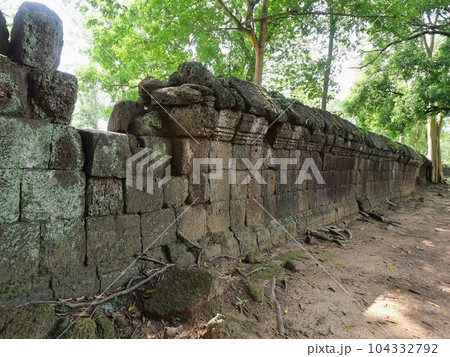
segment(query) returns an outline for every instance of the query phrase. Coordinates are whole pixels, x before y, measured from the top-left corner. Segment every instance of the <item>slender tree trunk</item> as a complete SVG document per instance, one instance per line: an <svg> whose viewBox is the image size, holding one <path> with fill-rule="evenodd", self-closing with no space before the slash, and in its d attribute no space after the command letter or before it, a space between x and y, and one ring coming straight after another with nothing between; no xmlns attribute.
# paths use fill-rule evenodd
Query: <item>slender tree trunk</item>
<svg viewBox="0 0 450 357"><path fill-rule="evenodd" d="M438 118L435 116L430 116L428 120L427 126L428 158L432 163L432 167L431 180L434 183L445 183L444 179L442 163L441 156L440 139L443 117ZM431 35L430 45L427 41L425 34L422 38L423 42L426 52L428 58L432 58L434 49L434 35Z"/></svg>
<svg viewBox="0 0 450 357"><path fill-rule="evenodd" d="M264 49L259 46L257 47L259 48L255 48L255 67L254 82L257 84L261 85L262 83L263 70L264 62Z"/></svg>
<svg viewBox="0 0 450 357"><path fill-rule="evenodd" d="M441 156L440 142L440 138L442 126L442 118L430 117L428 121L427 127L428 145L428 153L427 157L432 163L432 173L431 181L434 183L444 183L444 177Z"/></svg>
<svg viewBox="0 0 450 357"><path fill-rule="evenodd" d="M328 44L328 51L325 70L325 74L324 78L322 95L321 108L322 110L326 110L328 93L329 87L330 78L333 56L334 42L336 30L336 20L334 17L330 17L329 41Z"/></svg>

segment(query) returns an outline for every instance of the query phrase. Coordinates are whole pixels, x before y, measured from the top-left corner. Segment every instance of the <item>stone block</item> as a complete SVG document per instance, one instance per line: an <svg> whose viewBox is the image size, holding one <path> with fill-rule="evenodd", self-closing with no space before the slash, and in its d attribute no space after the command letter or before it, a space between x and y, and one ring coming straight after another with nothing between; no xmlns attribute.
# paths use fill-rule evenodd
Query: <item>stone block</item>
<svg viewBox="0 0 450 357"><path fill-rule="evenodd" d="M84 215L85 201L85 177L83 172L75 171L47 171L36 170L32 171L24 171L22 185L21 199L22 211L22 220L28 221L54 219L70 219L79 218Z"/></svg>
<svg viewBox="0 0 450 357"><path fill-rule="evenodd" d="M4 223L8 223L18 221L20 214L20 190L22 178L22 170L8 170L0 169L0 200L1 204L0 215L0 224Z"/></svg>
<svg viewBox="0 0 450 357"><path fill-rule="evenodd" d="M84 263L86 242L84 221L80 218L75 220L53 220L42 223L41 228L41 233L42 239L40 247L40 257L41 255L40 267L46 271L49 275L56 276L63 276L71 273L72 270L81 269Z"/></svg>
<svg viewBox="0 0 450 357"><path fill-rule="evenodd" d="M186 137L188 136L197 138L210 137L212 134L215 126L218 121L218 112L212 107L200 104L193 104L193 105L178 107L167 108L170 124L173 133L178 136Z"/></svg>
<svg viewBox="0 0 450 357"><path fill-rule="evenodd" d="M106 290L111 291L127 284L130 279L135 278L139 276L139 267L135 264L129 267L129 264L125 264L121 269L113 271L108 267L101 267L98 269L99 273L100 285L100 291L102 292Z"/></svg>
<svg viewBox="0 0 450 357"><path fill-rule="evenodd" d="M280 222L273 220L267 225L267 229L269 230L271 236L271 240L272 246L278 246L283 244L286 242L287 236L286 232L284 228L281 224Z"/></svg>
<svg viewBox="0 0 450 357"><path fill-rule="evenodd" d="M172 145L173 143L173 165L179 175L185 175L192 174L193 170L193 158L208 158L209 146L209 142L204 139L196 139L196 141L191 138L184 138L182 139L174 139ZM203 172L208 170L208 166L204 166L200 168Z"/></svg>
<svg viewBox="0 0 450 357"><path fill-rule="evenodd" d="M232 142L236 144L240 144L253 145L260 144L264 138L268 128L268 124L267 120L263 117L259 117L251 114L244 113L242 118L238 126L237 125L236 133L232 141Z"/></svg>
<svg viewBox="0 0 450 357"><path fill-rule="evenodd" d="M14 291L29 290L31 287L31 281L38 275L39 263L40 231L40 224L35 222L31 223L20 222L0 225L0 284L2 293L14 293Z"/></svg>
<svg viewBox="0 0 450 357"><path fill-rule="evenodd" d="M223 110L219 111L218 120L214 128L212 138L214 140L227 141L231 141L236 132L237 126L242 116L242 112L232 111L228 109Z"/></svg>
<svg viewBox="0 0 450 357"><path fill-rule="evenodd" d="M136 188L125 185L125 213L130 214L147 213L156 211L160 210L163 206L163 187L159 188L158 189L157 184L155 181L152 194L145 191L137 190Z"/></svg>
<svg viewBox="0 0 450 357"><path fill-rule="evenodd" d="M240 256L240 252L239 243L235 236L233 232L227 231L229 232L223 232L221 235L221 239L220 243L222 248L222 254L230 255L231 256L236 257Z"/></svg>
<svg viewBox="0 0 450 357"><path fill-rule="evenodd" d="M185 62L180 64L176 72L169 77L169 82L173 85L179 85L187 83L192 83L208 87L208 88L212 89L216 101L215 103L216 107L221 109L232 108L236 107L236 99L232 92L227 87L226 83L224 83L210 72L199 62L191 61L193 62Z"/></svg>
<svg viewBox="0 0 450 357"><path fill-rule="evenodd" d="M179 207L176 211L178 220L177 219L178 230L186 236L190 241L196 242L200 240L207 233L206 214L205 206L201 205L189 206L183 206Z"/></svg>
<svg viewBox="0 0 450 357"><path fill-rule="evenodd" d="M199 251L194 251L188 248L186 244L175 242L177 243L172 243L168 245L168 252L171 263L178 264L187 265L192 264L196 262Z"/></svg>
<svg viewBox="0 0 450 357"><path fill-rule="evenodd" d="M124 265L133 261L133 257L141 253L141 244L140 217L137 215L117 215L111 216L89 218L86 220L87 242L87 265L96 265L104 268L106 267L112 271L122 268Z"/></svg>
<svg viewBox="0 0 450 357"><path fill-rule="evenodd" d="M143 103L130 100L119 100L114 106L109 119L107 127L108 131L123 133L128 133L130 125L139 117L143 116L145 112L144 104ZM147 135L145 134L135 134L141 130L135 130L130 134L139 135Z"/></svg>
<svg viewBox="0 0 450 357"><path fill-rule="evenodd" d="M222 179L209 179L209 196L210 202L227 201L230 199L230 186L228 176L228 172L224 170Z"/></svg>
<svg viewBox="0 0 450 357"><path fill-rule="evenodd" d="M0 115L11 116L26 118L30 118L30 112L27 95L28 93L28 86L27 77L29 72L28 68L20 66L14 63L8 58L4 56L0 56Z"/></svg>
<svg viewBox="0 0 450 357"><path fill-rule="evenodd" d="M173 209L163 209L158 211L141 215L141 230L142 234L143 250L152 249L172 243L174 243L177 239L176 235L177 223L175 220L175 213Z"/></svg>
<svg viewBox="0 0 450 357"><path fill-rule="evenodd" d="M9 51L9 33L6 21L4 17L2 12L0 10L0 54L3 55L7 56Z"/></svg>
<svg viewBox="0 0 450 357"><path fill-rule="evenodd" d="M21 119L0 117L0 126L2 129L0 133L0 168L17 168L40 169L48 169L50 158L52 135L53 129L51 124L34 120Z"/></svg>
<svg viewBox="0 0 450 357"><path fill-rule="evenodd" d="M97 270L95 266L91 266L89 267L73 268L66 272L62 272L55 275L52 280L52 289L56 299L64 299L83 296L87 296L97 294L100 292L100 283L97 274Z"/></svg>
<svg viewBox="0 0 450 357"><path fill-rule="evenodd" d="M54 123L66 125L70 124L77 97L77 90L78 86L77 79L74 75L57 71L49 71L45 72L38 70L31 70L29 77L29 100L31 104L31 116L35 119L40 119Z"/></svg>
<svg viewBox="0 0 450 357"><path fill-rule="evenodd" d="M247 229L243 229L237 230L234 232L235 236L239 243L239 246L241 255L244 255L248 253L254 252L258 250L257 237L255 233L252 229L248 228Z"/></svg>
<svg viewBox="0 0 450 357"><path fill-rule="evenodd" d="M188 182L187 178L182 176L173 177L163 186L164 200L164 204L163 202L164 207L177 207L183 204L186 200L188 196Z"/></svg>
<svg viewBox="0 0 450 357"><path fill-rule="evenodd" d="M278 217L277 201L277 197L276 195L273 195L269 196L263 196L263 206L265 209L264 213L265 221L269 221L273 219Z"/></svg>
<svg viewBox="0 0 450 357"><path fill-rule="evenodd" d="M245 227L246 217L246 199L234 199L230 201L230 225L232 229L241 228Z"/></svg>
<svg viewBox="0 0 450 357"><path fill-rule="evenodd" d="M222 201L216 202L210 204L206 206L206 216L207 228L209 232L214 233L229 230L230 226L230 205L229 201Z"/></svg>
<svg viewBox="0 0 450 357"><path fill-rule="evenodd" d="M131 155L127 135L123 134L106 132L95 130L81 130L80 132L86 157L85 171L87 175L97 177L107 177L126 178L126 164L127 160Z"/></svg>
<svg viewBox="0 0 450 357"><path fill-rule="evenodd" d="M155 90L166 87L168 87L171 85L166 81L161 81L157 79L145 79L139 83L138 88L139 98L144 104L144 105L148 106L152 104L152 100L151 93Z"/></svg>
<svg viewBox="0 0 450 357"><path fill-rule="evenodd" d="M84 153L82 147L81 137L78 130L69 126L53 125L53 129L51 147L51 153L49 167L50 169L59 170L82 170L84 165Z"/></svg>
<svg viewBox="0 0 450 357"><path fill-rule="evenodd" d="M157 135L161 131L163 118L161 111L157 110L153 110L133 119L128 129L128 133L135 135L142 136L146 136Z"/></svg>
<svg viewBox="0 0 450 357"><path fill-rule="evenodd" d="M246 224L249 228L256 225L263 224L265 220L265 213L263 207L264 207L264 203L262 198L249 198L246 203Z"/></svg>
<svg viewBox="0 0 450 357"><path fill-rule="evenodd" d="M102 216L118 214L122 213L124 205L123 188L123 181L119 179L92 178L88 178L86 190L86 200L87 216Z"/></svg>
<svg viewBox="0 0 450 357"><path fill-rule="evenodd" d="M257 238L258 247L260 251L269 250L271 247L271 238L269 230L263 226L257 226L253 228Z"/></svg>
<svg viewBox="0 0 450 357"><path fill-rule="evenodd" d="M210 88L201 85L188 83L173 87L167 87L156 89L150 94L153 103L153 101L162 106L191 106L198 103L214 102L215 98L212 96L213 92Z"/></svg>
<svg viewBox="0 0 450 357"><path fill-rule="evenodd" d="M56 69L60 63L60 59L63 43L63 25L61 20L56 13L44 5L30 2L25 2L20 7L14 18L11 36L11 41L12 53L16 62L32 67L42 69Z"/></svg>

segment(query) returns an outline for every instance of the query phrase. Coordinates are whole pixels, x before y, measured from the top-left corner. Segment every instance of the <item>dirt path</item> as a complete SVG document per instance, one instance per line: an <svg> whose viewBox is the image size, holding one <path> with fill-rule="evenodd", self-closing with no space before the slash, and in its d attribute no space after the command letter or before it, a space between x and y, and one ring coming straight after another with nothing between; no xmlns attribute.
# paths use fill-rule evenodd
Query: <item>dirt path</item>
<svg viewBox="0 0 450 357"><path fill-rule="evenodd" d="M348 226L354 234L353 243L347 244L347 249L316 241L304 245L312 254L314 259L308 257L294 241L287 247L270 252L263 263L252 266L244 263L237 264L224 259L208 266L227 281L227 286L224 294L212 304L212 308L226 316L228 335L239 338L281 338L277 331L275 311L271 308L270 295L270 278L275 275L277 280L277 298L281 306L287 338L450 338L450 267L450 192L447 186L431 186L426 189L419 189L409 198L397 200L395 206L380 208L387 219L402 223L398 227L375 221L368 222L359 220L349 222ZM236 268L247 272L262 267L268 268L251 274L251 280L263 286L265 297L263 302L253 302L244 286L244 277L232 274ZM283 262L293 257L299 260L300 272L293 273L283 268ZM183 331L179 337L196 337L196 328Z"/></svg>

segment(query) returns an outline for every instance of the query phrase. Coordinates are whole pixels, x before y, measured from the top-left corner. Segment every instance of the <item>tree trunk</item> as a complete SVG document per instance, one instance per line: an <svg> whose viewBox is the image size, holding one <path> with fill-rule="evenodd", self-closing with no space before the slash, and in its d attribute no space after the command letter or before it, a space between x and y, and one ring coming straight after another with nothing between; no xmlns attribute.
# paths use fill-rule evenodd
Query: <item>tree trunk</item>
<svg viewBox="0 0 450 357"><path fill-rule="evenodd" d="M259 46L257 47L259 48L255 48L255 69L254 82L257 84L261 85L262 83L263 70L264 60L264 49Z"/></svg>
<svg viewBox="0 0 450 357"><path fill-rule="evenodd" d="M321 106L321 110L326 110L328 93L329 87L330 78L332 62L333 58L334 40L336 31L336 20L334 17L330 17L329 41L328 46L328 51L326 63L324 80L323 84L323 88Z"/></svg>
<svg viewBox="0 0 450 357"><path fill-rule="evenodd" d="M434 183L445 183L444 179L442 163L441 156L440 141L440 137L442 125L442 118L438 119L435 117L430 117L427 124L428 148L428 153L427 157L432 163L432 173L431 181Z"/></svg>

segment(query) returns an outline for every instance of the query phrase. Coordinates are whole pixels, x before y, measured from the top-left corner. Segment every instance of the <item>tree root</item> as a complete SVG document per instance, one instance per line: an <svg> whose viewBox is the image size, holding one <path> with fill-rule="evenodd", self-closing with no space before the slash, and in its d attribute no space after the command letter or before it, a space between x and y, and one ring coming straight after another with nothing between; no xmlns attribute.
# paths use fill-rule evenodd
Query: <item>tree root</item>
<svg viewBox="0 0 450 357"><path fill-rule="evenodd" d="M200 250L200 251L197 257L197 266L199 267L201 264L201 258L204 252L204 248L198 244L196 244L189 240L182 232L178 231L177 230L177 235L185 242L189 244L192 248L196 248L196 249Z"/></svg>
<svg viewBox="0 0 450 357"><path fill-rule="evenodd" d="M167 264L166 266L157 272L149 276L140 282L131 287L125 289L110 295L102 299L96 299L98 300L77 303L73 303L69 301L34 301L26 303L19 307L36 304L61 305L66 306L70 308L80 308L100 305L105 303L119 296L125 295L132 292L150 281L157 276L162 274L174 266L174 264Z"/></svg>
<svg viewBox="0 0 450 357"><path fill-rule="evenodd" d="M276 298L275 287L276 289L276 280L275 276L272 280L271 289L271 293L272 299L275 305L275 308L277 320L277 327L278 331L281 335L285 335L285 330L282 315L281 309L279 304Z"/></svg>
<svg viewBox="0 0 450 357"><path fill-rule="evenodd" d="M344 244L342 243L347 242L349 241L345 240L340 240L336 238L331 237L325 233L313 230L307 230L307 234L316 238L322 240L330 242L335 243L341 247L345 248Z"/></svg>

